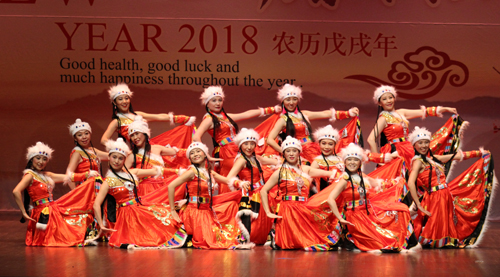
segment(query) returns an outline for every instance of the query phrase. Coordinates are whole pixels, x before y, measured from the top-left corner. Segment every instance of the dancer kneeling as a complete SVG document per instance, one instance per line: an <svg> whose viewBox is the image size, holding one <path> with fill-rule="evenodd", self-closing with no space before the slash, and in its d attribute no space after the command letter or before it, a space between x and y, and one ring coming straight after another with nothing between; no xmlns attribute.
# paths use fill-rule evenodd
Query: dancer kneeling
<svg viewBox="0 0 500 277"><path fill-rule="evenodd" d="M168 193L172 216L174 220L180 223L183 222L188 235L192 237L192 246L196 248L205 249L242 249L251 247L251 245L239 245L237 238L240 232L237 226L235 217L238 211L238 204L241 198L241 193L237 192L227 193L213 198L213 193L218 185L214 180L207 167L208 148L205 144L198 142L193 142L188 148L186 153L192 164L183 174L169 184L168 189ZM175 195L175 188L186 183L188 194L189 203L181 212L180 216L176 213Z"/></svg>
<svg viewBox="0 0 500 277"><path fill-rule="evenodd" d="M460 150L455 154L441 155L433 155L429 148L431 134L427 129L416 127L410 135L410 140L415 149L416 156L412 159L412 165L408 183L412 196L419 211L414 223L416 233L419 237L419 242L424 247L439 248L443 247L450 248L463 247L475 244L483 233L483 226L487 219L487 215L489 200L493 190L493 181L494 177L492 163L490 163L491 155L488 151L480 150L464 152ZM453 159L458 160L468 159L478 156L480 159L459 176L447 184L443 164Z"/></svg>
<svg viewBox="0 0 500 277"><path fill-rule="evenodd" d="M22 179L13 191L14 198L23 214L22 223L28 220L28 228L26 234L26 245L31 246L83 246L87 227L93 222L92 211L92 203L95 198L95 187L96 178L92 177L77 188L69 192L57 200L53 200L52 192L55 184L63 182L65 175L44 171L45 168L52 155L53 150L45 144L38 142L35 145L28 148L27 158L28 162ZM29 207L32 200L34 208L29 211ZM21 194L24 190L24 204Z"/></svg>
<svg viewBox="0 0 500 277"><path fill-rule="evenodd" d="M107 232L113 232L109 239L110 246L132 249L138 247L178 247L182 246L187 236L179 224L170 216L168 204L161 204L146 206L142 205L140 199L137 195L137 184L138 178L158 175L162 172L156 168L148 169L132 169L129 171L124 165L126 157L130 150L126 143L119 137L117 141L109 140L106 143L106 147L109 153L110 161L110 171L108 171L105 181L102 185L94 204L94 210L95 216L102 231ZM112 197L108 198L108 202L114 200L118 206L118 211L116 211L116 223L113 230L105 226L104 227L101 212L101 205L108 194ZM108 206L108 213L114 211L110 211ZM110 219L114 217L107 215Z"/></svg>
<svg viewBox="0 0 500 277"><path fill-rule="evenodd" d="M265 213L261 204L260 191L264 184L264 179L262 165L277 165L278 161L274 159L260 156L255 154L255 150L260 135L253 129L242 128L242 129L235 138L235 142L239 148L239 152L236 156L233 167L227 176L225 177L215 173L214 176L217 180L229 184L229 188L233 191L241 189L241 201L239 204L239 210L237 214L237 221L242 234L241 240L246 244L254 243L257 244L262 244L266 243L269 231L271 230L273 223L273 219L261 215ZM270 205L275 207L277 203L271 196L268 200L274 202Z"/></svg>
<svg viewBox="0 0 500 277"><path fill-rule="evenodd" d="M266 183L261 191L261 202L268 217L277 219L274 241L271 245L274 249L278 248L285 249L303 249L307 251L325 251L334 249L339 239L339 230L335 228L337 224L332 214L316 212L309 210L305 205L311 184L311 177L332 177L336 173L313 168L301 164L300 152L302 151L301 143L296 139L289 136L283 142L281 146L283 155L285 159L280 169L274 172ZM270 212L268 200L268 193L275 185L278 185L279 192L282 196L282 200L277 209L277 215Z"/></svg>
<svg viewBox="0 0 500 277"><path fill-rule="evenodd" d="M166 182L164 177L165 173L175 174L176 170L165 168L165 164L162 156L175 156L179 150L177 148L167 147L159 145L151 145L149 139L151 135L149 127L147 122L143 121L141 116L137 115L134 121L129 126L128 131L131 142L132 149L132 153L127 157L125 165L129 168L138 168L145 169L156 168L163 171L163 174L153 177L147 177L137 181L140 181L138 188L138 196L142 197L164 186Z"/></svg>
<svg viewBox="0 0 500 277"><path fill-rule="evenodd" d="M347 232L345 235L346 240L351 242L359 250L364 251L379 250L383 252L397 252L415 246L417 242L413 232L409 211L406 205L392 201L388 202L376 197L369 197L369 193L376 193L376 188L371 186L362 176L361 167L362 162L367 160L363 149L353 144L351 144L340 152L345 164L345 171L339 181L336 183L328 198L328 203L333 213L341 223L347 225ZM341 196L344 204L343 210L343 217L339 212L336 199Z"/></svg>

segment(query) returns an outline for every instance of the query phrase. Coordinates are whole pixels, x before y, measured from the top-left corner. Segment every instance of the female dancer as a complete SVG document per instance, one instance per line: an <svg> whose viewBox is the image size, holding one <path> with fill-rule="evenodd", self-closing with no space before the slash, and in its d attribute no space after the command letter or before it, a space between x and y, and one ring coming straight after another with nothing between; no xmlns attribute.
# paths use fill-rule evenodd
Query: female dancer
<svg viewBox="0 0 500 277"><path fill-rule="evenodd" d="M31 246L83 246L87 227L92 223L93 219L91 211L91 205L95 198L94 189L94 180L92 177L89 181L68 193L54 202L52 194L55 183L63 182L65 175L44 171L46 166L52 155L53 150L45 144L37 141L36 145L29 147L27 153L27 158L28 162L22 179L14 189L13 194L16 202L22 212L23 217L20 222L28 221L28 227L26 235L26 245ZM28 209L32 200L34 208L30 211ZM24 190L24 204L21 194Z"/></svg>
<svg viewBox="0 0 500 277"><path fill-rule="evenodd" d="M429 149L431 134L427 129L415 127L414 131L410 135L410 140L415 149L416 155L412 161L411 171L408 182L412 196L418 209L418 214L414 222L416 234L419 235L419 242L425 247L439 248L462 247L474 244L482 233L483 225L486 220L489 200L492 190L493 170L490 164L490 153L482 149L475 151L463 152L459 150L457 154L435 155ZM481 159L447 185L443 165L451 159L460 160L477 157ZM420 201L417 188L422 196Z"/></svg>
<svg viewBox="0 0 500 277"><path fill-rule="evenodd" d="M262 165L277 165L278 161L274 159L263 157L255 154L255 150L260 135L252 129L242 128L235 138L235 142L239 148L239 152L236 157L233 167L226 177L219 175L215 172L214 176L218 182L221 181L227 183L232 191L241 189L242 196L237 215L237 220L239 227L242 232L244 243L249 244L250 242L258 244L264 244L274 221L266 216L259 216L260 212L265 212L261 206L260 190L264 184L264 179ZM276 205L274 199L271 199L273 208Z"/></svg>
<svg viewBox="0 0 500 277"><path fill-rule="evenodd" d="M113 112L112 119L113 119L104 133L101 139L101 142L104 146L114 133L117 132L118 136L128 141L130 140L128 133L128 125L133 122L136 115L141 115L145 120L152 121L170 121L171 124L176 123L181 123L186 125L190 125L195 122L195 117L191 117L183 115L175 115L171 112L167 114L150 114L142 112L135 112L131 104L131 100L133 93L126 84L122 83L112 87L108 90L109 96L112 103Z"/></svg>
<svg viewBox="0 0 500 277"><path fill-rule="evenodd" d="M110 167L108 172L93 205L95 216L102 232L112 232L108 242L112 246L128 249L132 249L136 247L179 247L183 245L186 238L185 234L178 223L173 221L168 211L169 207L164 204L160 204L148 206L142 205L140 198L137 194L137 179L149 176L161 175L163 171L156 168L146 169L128 169L124 166L126 157L130 149L121 137L116 141L110 140L106 143L106 147L109 153ZM118 208L114 229L111 229L104 225L101 213L101 205L108 194L115 200Z"/></svg>
<svg viewBox="0 0 500 277"><path fill-rule="evenodd" d="M333 250L337 243L339 238L339 230L332 214L324 211L313 211L307 208L305 204L308 196L311 183L311 177L334 177L335 173L309 167L301 164L300 158L301 144L297 139L288 136L283 142L281 146L283 155L285 159L280 169L274 172L266 183L261 191L261 199L263 207L268 217L277 219L274 240L271 244L272 248L291 249L303 249L307 251L322 251ZM271 213L268 201L268 193L275 185L278 185L279 194L282 195L277 214Z"/></svg>
<svg viewBox="0 0 500 277"><path fill-rule="evenodd" d="M316 112L310 111L301 111L298 105L299 100L302 98L302 93L301 88L286 83L278 92L278 99L281 103L283 113L279 119L277 120L266 141L268 145L278 152L282 152L276 140L281 131L281 137L291 136L296 138L301 142L303 151L301 153L302 157L307 161L312 162L314 158L321 154L317 145L312 143L312 129L310 124L310 120L323 119L330 118L331 121L339 120L356 116L359 114L358 108L352 108L348 111L336 111L333 107L329 110Z"/></svg>
<svg viewBox="0 0 500 277"><path fill-rule="evenodd" d="M321 155L315 157L311 165L312 168L318 168L323 170L332 171L336 171L335 180L341 175L344 170L344 164L341 158L337 154L336 149L336 145L339 140L339 132L330 125L327 126L320 128L315 131L313 135L315 140L318 141L321 152ZM315 178L317 193L325 188L330 184L327 179L323 178Z"/></svg>
<svg viewBox="0 0 500 277"><path fill-rule="evenodd" d="M377 146L377 138L380 137L381 144L380 153L392 153L397 151L407 164L409 165L414 154L413 147L408 141L409 127L408 119L420 117L424 119L428 116L436 116L443 117L442 112L448 112L457 114L457 109L449 107L429 107L421 106L421 109L395 109L395 105L397 94L395 88L391 86L380 86L375 90L373 100L378 106L378 118L374 128L371 132L367 140L372 153L379 153Z"/></svg>
<svg viewBox="0 0 500 277"><path fill-rule="evenodd" d="M198 142L193 142L188 148L186 154L191 161L192 165L180 176L169 184L169 189L168 194L172 217L178 223L182 222L188 235L192 236L192 246L196 248L205 249L236 249L234 248L249 249L252 245L239 245L237 238L240 232L237 227L235 217L238 210L238 206L241 196L238 192L221 195L217 196L220 200L218 205L215 205L216 199L212 195L217 184L210 173L210 169L207 170L207 163L208 149L205 144ZM188 205L184 208L179 216L175 209L176 204L174 199L175 189L186 183L189 199Z"/></svg>
<svg viewBox="0 0 500 277"><path fill-rule="evenodd" d="M67 168L65 182L73 189L81 184L89 178L92 177L101 175L100 166L101 161L107 161L108 157L107 153L94 148L91 139L92 130L90 125L86 122L82 122L81 119L76 119L75 123L69 126L69 133L74 137L75 146L70 155L70 161Z"/></svg>
<svg viewBox="0 0 500 277"><path fill-rule="evenodd" d="M366 180L361 171L361 164L368 159L363 150L358 146L351 144L340 152L345 165L345 171L340 179L335 185L329 196L327 201L333 213L340 223L347 225L347 234L345 234L346 240L352 242L357 249L363 251L380 250L383 252L398 252L404 249L408 249L417 244L413 231L410 214L406 205L391 201L387 202L385 197L370 196L380 189L370 185L370 181ZM343 209L343 217L339 212L337 202L345 203Z"/></svg>
<svg viewBox="0 0 500 277"><path fill-rule="evenodd" d="M237 121L253 118L259 116L263 116L275 113L279 113L281 109L279 106L255 109L236 114L230 113L226 113L223 107L223 102L225 98L224 92L220 86L212 86L205 89L200 98L207 112L204 117L202 122L193 137L193 141L200 142L203 134L207 131L212 137L214 148L213 155L214 157L223 159L216 168L216 172L226 177L233 165L234 158L238 152L238 148L234 141L234 136L239 132ZM225 193L231 191L226 184L220 184L219 193Z"/></svg>
<svg viewBox="0 0 500 277"><path fill-rule="evenodd" d="M151 145L149 141L150 135L150 130L147 123L142 120L142 116L137 115L134 121L129 125L128 132L131 141L132 149L132 154L127 157L125 164L127 168L139 168L144 169L155 168L166 171L165 164L162 157L166 155L173 156L177 154L178 150L177 148L169 148L159 145ZM152 192L163 186L166 183L163 175L156 177L146 177L139 181L140 183L138 187L138 196L143 196ZM176 170L172 168L171 172L176 175Z"/></svg>

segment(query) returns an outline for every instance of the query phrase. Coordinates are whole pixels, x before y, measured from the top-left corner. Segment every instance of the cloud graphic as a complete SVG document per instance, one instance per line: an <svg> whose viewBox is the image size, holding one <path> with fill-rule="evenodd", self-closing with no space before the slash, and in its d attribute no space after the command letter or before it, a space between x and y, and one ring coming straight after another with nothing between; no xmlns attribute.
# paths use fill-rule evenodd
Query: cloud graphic
<svg viewBox="0 0 500 277"><path fill-rule="evenodd" d="M396 88L400 97L408 99L423 99L431 97L437 94L448 84L455 87L461 87L467 83L469 76L469 71L466 65L458 61L452 60L446 52L441 52L429 46L422 46L414 52L410 52L404 55L403 61L397 61L392 64L387 76L387 80L383 80L373 76L367 75L351 75L344 78L362 81L373 85L377 87L381 85L391 85Z"/></svg>

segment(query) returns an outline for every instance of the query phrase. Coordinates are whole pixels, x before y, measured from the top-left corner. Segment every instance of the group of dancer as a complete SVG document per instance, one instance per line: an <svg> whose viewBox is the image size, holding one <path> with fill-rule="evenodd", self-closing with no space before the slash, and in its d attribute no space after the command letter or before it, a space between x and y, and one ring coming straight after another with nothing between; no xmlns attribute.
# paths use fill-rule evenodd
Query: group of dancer
<svg viewBox="0 0 500 277"><path fill-rule="evenodd" d="M359 109L314 111L300 110L301 88L287 84L278 91L279 105L236 113L226 113L223 106L225 97L222 87L207 87L200 97L206 113L197 129L194 116L135 112L131 103L133 93L126 84L119 84L108 89L113 111L112 120L101 139L107 151L96 149L91 142L92 130L88 123L78 119L68 128L75 143L65 175L44 171L53 151L48 145L38 142L28 149L26 166L22 179L12 193L22 213L22 222L27 221L26 246L79 246L96 244L97 240L104 239L110 246L128 249L171 248L192 247L202 249L249 249L267 243L274 249L300 249L308 251L324 251L342 249L366 251L398 252L423 247L439 248L444 247L460 248L476 245L484 232L489 202L494 186L494 175L491 153L483 149L467 152L460 150L461 133L467 124L459 117L456 109L447 107L423 107L413 110L395 108L397 93L393 87L383 86L376 89L373 100L379 107L376 123L368 138L370 150L363 150ZM410 129L408 120L416 117L441 116L445 111L453 115L434 135L425 128ZM446 181L453 162L470 158L479 158L476 162L452 181ZM152 121L165 121L180 125L152 139L148 124ZM350 120L340 131L328 125L313 131L310 121L315 119ZM238 128L237 121L271 115L254 129ZM72 190L55 201L51 196L55 183L67 184ZM206 132L212 137L214 149L211 153L201 140ZM362 170L362 164L373 161L378 167L367 175ZM102 170L103 161L108 161L110 167L105 174ZM111 139L114 133L119 134L116 140Z"/></svg>

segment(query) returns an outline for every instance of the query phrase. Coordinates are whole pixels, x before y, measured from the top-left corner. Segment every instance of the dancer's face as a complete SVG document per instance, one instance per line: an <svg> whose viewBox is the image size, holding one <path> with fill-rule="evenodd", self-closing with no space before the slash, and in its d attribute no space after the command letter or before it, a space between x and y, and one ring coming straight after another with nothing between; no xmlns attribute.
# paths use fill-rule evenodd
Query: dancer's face
<svg viewBox="0 0 500 277"><path fill-rule="evenodd" d="M427 153L429 149L430 141L428 140L419 140L414 144L414 148L416 149L419 154L427 154Z"/></svg>
<svg viewBox="0 0 500 277"><path fill-rule="evenodd" d="M189 155L189 156L191 163L195 164L199 164L205 160L206 159L206 155L205 154L201 149L197 148L196 148L192 150L191 151Z"/></svg>
<svg viewBox="0 0 500 277"><path fill-rule="evenodd" d="M293 165L297 164L299 159L300 153L298 149L294 148L287 148L286 150L285 148L284 155L285 159L288 163Z"/></svg>
<svg viewBox="0 0 500 277"><path fill-rule="evenodd" d="M288 97L283 100L283 102L285 109L289 112L294 112L298 104L298 100L299 101L297 97Z"/></svg>
<svg viewBox="0 0 500 277"><path fill-rule="evenodd" d="M320 146L321 152L322 150L323 155L327 156L332 154L336 145L334 140L328 139L322 139L319 144Z"/></svg>
<svg viewBox="0 0 500 277"><path fill-rule="evenodd" d="M350 172L357 172L360 167L361 163L361 160L357 158L351 157L350 157L345 160L345 165L346 169Z"/></svg>
<svg viewBox="0 0 500 277"><path fill-rule="evenodd" d="M120 96L116 97L114 101L118 109L121 113L127 113L129 112L130 102L130 97L127 95L122 95Z"/></svg>
<svg viewBox="0 0 500 277"><path fill-rule="evenodd" d="M379 105L386 111L391 111L394 109L395 103L395 99L392 93L386 93L382 95L379 100Z"/></svg>
<svg viewBox="0 0 500 277"><path fill-rule="evenodd" d="M125 160L126 157L123 155L116 152L114 152L109 155L109 160L110 166L116 171L121 171L123 167Z"/></svg>
<svg viewBox="0 0 500 277"><path fill-rule="evenodd" d="M32 164L34 168L38 171L43 171L46 166L48 162L48 158L46 156L40 155L36 155L38 156L33 157Z"/></svg>
<svg viewBox="0 0 500 277"><path fill-rule="evenodd" d="M133 143L138 147L143 147L145 143L146 137L144 133L140 132L136 132L132 134L131 134L130 138Z"/></svg>
<svg viewBox="0 0 500 277"><path fill-rule="evenodd" d="M207 102L207 106L211 112L219 113L222 109L223 105L223 101L222 97L218 96L216 96L209 100L208 104Z"/></svg>
<svg viewBox="0 0 500 277"><path fill-rule="evenodd" d="M74 135L75 140L83 147L85 148L89 146L90 145L91 137L91 133L87 130L83 130L78 132Z"/></svg>
<svg viewBox="0 0 500 277"><path fill-rule="evenodd" d="M244 142L241 146L242 151L243 151L246 156L252 156L254 152L256 145L256 143L252 141L246 141L248 142Z"/></svg>

